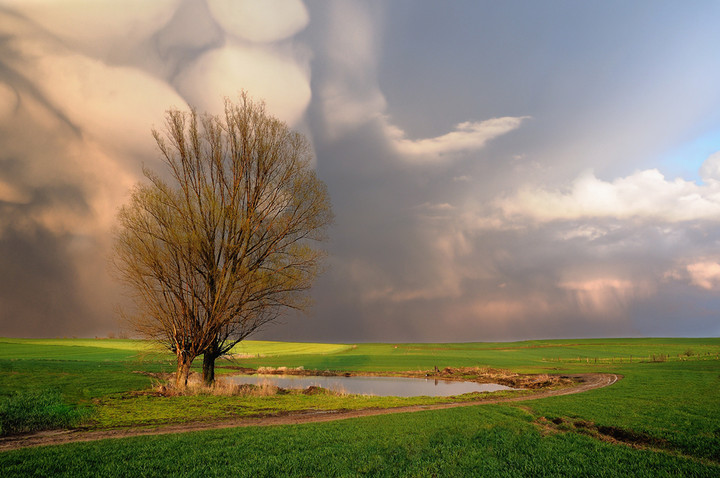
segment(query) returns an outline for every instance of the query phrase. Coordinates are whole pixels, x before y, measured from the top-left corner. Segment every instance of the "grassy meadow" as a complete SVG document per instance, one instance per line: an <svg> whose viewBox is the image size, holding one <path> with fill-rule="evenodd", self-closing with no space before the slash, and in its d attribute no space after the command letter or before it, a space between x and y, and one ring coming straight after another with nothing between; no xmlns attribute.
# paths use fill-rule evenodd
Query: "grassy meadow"
<svg viewBox="0 0 720 478"><path fill-rule="evenodd" d="M624 378L610 387L577 394L517 402L361 418L326 423L230 429L108 440L0 452L2 476L159 476L163 475L246 476L720 476L720 339L657 338L530 341L510 343L408 344L314 344L247 341L237 347L232 360L219 362L218 374L233 373L233 367L301 367L318 370L394 372L448 367L484 366L528 373L565 373L604 372L621 374ZM146 374L173 371L173 357L143 341L99 339L64 339L42 340L0 338L0 418L34 411L21 408L35 402L44 404L42 419L57 420L57 425L100 429L280 413L293 411L385 407L439 402L443 399L287 394L253 397L204 395L160 397L135 392L150 389L158 380Z"/></svg>

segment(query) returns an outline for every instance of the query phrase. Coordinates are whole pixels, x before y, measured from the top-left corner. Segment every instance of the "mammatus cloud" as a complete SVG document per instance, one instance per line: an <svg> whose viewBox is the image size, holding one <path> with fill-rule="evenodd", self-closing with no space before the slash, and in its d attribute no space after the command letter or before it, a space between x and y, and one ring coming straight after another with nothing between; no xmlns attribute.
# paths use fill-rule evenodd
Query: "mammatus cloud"
<svg viewBox="0 0 720 478"><path fill-rule="evenodd" d="M122 300L122 293L109 276L107 265L116 210L126 199L131 186L140 179L143 162L155 168L158 155L149 130L153 127L163 129L165 110L193 105L201 111L219 112L224 96L233 98L242 88L266 103L269 112L298 125L310 100L309 51L294 38L308 23L307 11L299 0L237 3L218 0L160 0L156 2L97 0L62 1L46 0L0 0L0 144L0 260L4 273L0 283L0 334L43 335L70 335L105 334L118 328L113 305Z"/></svg>
<svg viewBox="0 0 720 478"><path fill-rule="evenodd" d="M182 2L178 0L159 0L151 2L140 0L129 0L121 2L110 0L74 0L69 2L64 0L1 0L0 6L7 8L7 15L3 30L7 32L19 33L16 29L20 25L14 16L19 16L38 29L30 35L43 38L50 44L60 44L72 51L93 57L120 61L128 59L133 49L156 33L164 25L169 22ZM25 40L30 32L21 32Z"/></svg>
<svg viewBox="0 0 720 478"><path fill-rule="evenodd" d="M377 64L382 34L379 26L383 12L356 1L334 2L328 5L326 34L323 39L324 54L329 60L320 81L319 94L322 104L324 129L331 138L337 138L377 118L378 114L386 109L386 102L377 82Z"/></svg>
<svg viewBox="0 0 720 478"><path fill-rule="evenodd" d="M250 0L208 0L208 5L215 19L229 34L251 42L276 42L291 37L304 29L308 25L309 17L306 7L301 0L265 0L261 2Z"/></svg>
<svg viewBox="0 0 720 478"><path fill-rule="evenodd" d="M209 51L197 59L177 76L174 82L178 89L191 104L197 105L200 110L218 112L222 110L223 98L217 95L208 95L207 91L232 91L240 84L255 97L264 99L269 110L292 126L300 122L311 97L309 77L309 69L306 64L301 64L294 58L261 46L251 46L228 42L227 46Z"/></svg>

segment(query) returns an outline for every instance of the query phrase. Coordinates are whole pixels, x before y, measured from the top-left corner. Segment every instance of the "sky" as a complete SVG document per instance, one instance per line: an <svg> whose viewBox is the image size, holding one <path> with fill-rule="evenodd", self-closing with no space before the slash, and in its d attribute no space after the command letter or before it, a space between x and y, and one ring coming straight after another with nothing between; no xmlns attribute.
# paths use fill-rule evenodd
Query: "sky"
<svg viewBox="0 0 720 478"><path fill-rule="evenodd" d="M162 128L166 109L191 107L219 114L224 97L236 97L240 89L265 102L269 111L309 138L315 153L317 174L328 186L337 222L329 230L327 269L312 289L313 308L306 314L290 314L253 338L328 342L493 341L553 338L720 335L720 38L718 1L438 1L164 0L0 0L0 337L90 337L129 332L118 314L128 295L112 277L109 263L117 211L141 177L143 165L159 171L163 167L150 130Z"/></svg>

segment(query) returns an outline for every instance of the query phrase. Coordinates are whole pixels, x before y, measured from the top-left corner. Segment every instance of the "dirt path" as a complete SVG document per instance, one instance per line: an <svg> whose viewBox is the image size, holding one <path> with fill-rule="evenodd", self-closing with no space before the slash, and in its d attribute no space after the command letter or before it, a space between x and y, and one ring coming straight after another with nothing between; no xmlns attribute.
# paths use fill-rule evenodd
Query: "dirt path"
<svg viewBox="0 0 720 478"><path fill-rule="evenodd" d="M460 402L443 404L421 405L379 409L314 411L255 418L244 418L222 421L208 421L163 425L153 428L130 428L110 430L57 430L0 438L0 451L10 450L28 447L90 441L115 438L122 438L145 435L157 435L236 427L286 425L322 422L396 413L404 413L510 402L524 401L555 396L574 394L611 385L620 379L619 375L598 373L569 375L575 380L579 381L578 385L560 390L546 390L524 396L493 399L484 401Z"/></svg>

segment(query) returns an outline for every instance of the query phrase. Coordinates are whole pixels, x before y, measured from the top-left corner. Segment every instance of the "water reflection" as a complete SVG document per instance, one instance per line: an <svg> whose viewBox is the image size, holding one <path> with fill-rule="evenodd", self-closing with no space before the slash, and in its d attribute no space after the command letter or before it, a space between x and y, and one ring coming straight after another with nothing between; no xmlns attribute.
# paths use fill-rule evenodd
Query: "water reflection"
<svg viewBox="0 0 720 478"><path fill-rule="evenodd" d="M346 377L342 376L336 377L280 375L242 375L226 377L225 380L237 384L256 384L269 383L285 389L304 389L311 386L321 387L330 390L352 394L360 394L380 396L398 396L402 397L423 396L449 396L475 392L490 392L515 389L494 383L482 383L411 378L397 377L368 377L360 376Z"/></svg>

